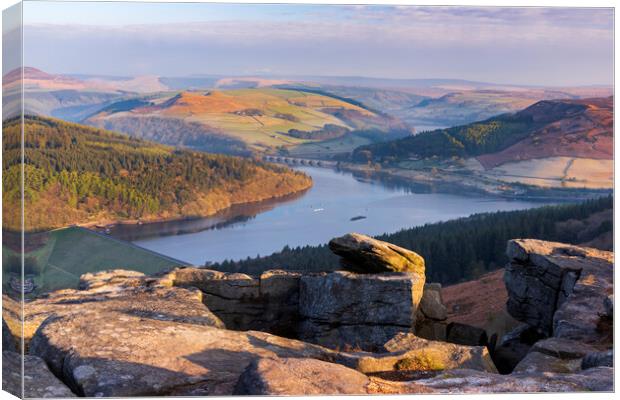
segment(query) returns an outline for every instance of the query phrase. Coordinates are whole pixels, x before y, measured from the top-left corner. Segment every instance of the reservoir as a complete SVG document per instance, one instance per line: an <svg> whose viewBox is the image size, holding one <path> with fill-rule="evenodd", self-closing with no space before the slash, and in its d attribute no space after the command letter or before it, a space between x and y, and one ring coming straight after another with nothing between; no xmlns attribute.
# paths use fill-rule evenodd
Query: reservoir
<svg viewBox="0 0 620 400"><path fill-rule="evenodd" d="M111 229L111 236L131 241L140 246L195 265L203 265L208 262L217 262L269 255L280 250L285 246L294 247L327 243L331 238L350 232L377 235L434 222L444 221L483 212L524 209L543 205L536 202L457 194L435 193L429 188L415 188L355 177L350 173L316 167L301 167L296 168L311 176L314 182L313 187L304 193L284 199L234 207L214 217L140 225L119 225Z"/></svg>

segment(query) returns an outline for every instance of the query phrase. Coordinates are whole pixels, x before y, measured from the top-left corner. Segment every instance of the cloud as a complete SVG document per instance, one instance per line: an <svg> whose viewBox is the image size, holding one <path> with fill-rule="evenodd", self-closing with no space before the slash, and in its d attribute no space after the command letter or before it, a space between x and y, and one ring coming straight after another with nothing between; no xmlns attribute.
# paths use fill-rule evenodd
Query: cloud
<svg viewBox="0 0 620 400"><path fill-rule="evenodd" d="M225 19L204 22L137 24L114 26L80 25L28 24L25 29L27 59L53 66L54 71L89 72L79 70L88 67L120 71L124 68L130 73L170 74L244 71L257 68L286 73L361 74L390 74L403 77L441 73L456 77L464 73L471 79L482 71L504 82L513 81L515 74L532 75L534 69L550 74L561 68L556 74L566 79L587 80L585 75L602 76L611 81L613 45L613 14L612 9L423 7L345 6L324 7L314 6L293 18L262 18L235 20L229 16ZM513 65L527 71L515 71ZM448 63L452 70L443 70Z"/></svg>

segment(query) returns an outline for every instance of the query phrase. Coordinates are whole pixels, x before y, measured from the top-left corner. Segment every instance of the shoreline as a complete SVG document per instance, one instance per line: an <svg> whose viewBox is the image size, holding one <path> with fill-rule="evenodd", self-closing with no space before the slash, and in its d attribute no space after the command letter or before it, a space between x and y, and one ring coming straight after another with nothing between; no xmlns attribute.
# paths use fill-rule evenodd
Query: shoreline
<svg viewBox="0 0 620 400"><path fill-rule="evenodd" d="M289 198L301 196L313 187L312 180L310 185L302 189L291 192L285 194L261 198L257 200L241 202L233 202L228 205L208 214L198 215L192 215L172 217L167 218L163 217L140 219L104 220L93 221L65 226L64 228L71 226L76 226L98 232L95 228L102 229L108 229L114 226L127 226L148 225L162 223L169 223L190 221L208 218L215 218L232 210L237 207L257 205L261 203L267 203L273 201L284 201Z"/></svg>
<svg viewBox="0 0 620 400"><path fill-rule="evenodd" d="M546 202L553 201L568 202L584 200L613 193L613 189L603 188L598 189L543 187L518 183L512 183L495 180L475 175L455 173L451 171L443 171L437 176L432 173L421 170L394 168L375 169L366 165L350 163L339 163L338 169L351 173L355 176L361 175L368 179L375 179L379 177L393 181L398 184L407 185L423 185L440 192L453 193L457 188L463 190L458 193L464 195L475 194L499 198L518 200L526 200Z"/></svg>

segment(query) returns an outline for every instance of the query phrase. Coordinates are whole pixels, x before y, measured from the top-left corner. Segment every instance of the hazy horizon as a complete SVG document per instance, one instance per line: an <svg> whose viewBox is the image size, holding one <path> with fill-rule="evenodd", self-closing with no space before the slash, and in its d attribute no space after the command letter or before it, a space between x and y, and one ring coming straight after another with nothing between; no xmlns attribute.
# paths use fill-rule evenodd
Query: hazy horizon
<svg viewBox="0 0 620 400"><path fill-rule="evenodd" d="M296 76L355 77L386 79L453 79L509 85L542 86L611 86L613 82L613 10L609 8L536 8L300 5L272 4L155 3L95 3L24 2L24 64L52 73L118 76L155 75L169 77L189 77L203 75L292 77Z"/></svg>

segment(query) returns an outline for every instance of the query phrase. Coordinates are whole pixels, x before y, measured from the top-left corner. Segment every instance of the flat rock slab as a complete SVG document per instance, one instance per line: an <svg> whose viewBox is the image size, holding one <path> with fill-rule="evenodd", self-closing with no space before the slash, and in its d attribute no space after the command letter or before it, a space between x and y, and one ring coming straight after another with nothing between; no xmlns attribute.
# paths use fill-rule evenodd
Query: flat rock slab
<svg viewBox="0 0 620 400"><path fill-rule="evenodd" d="M557 358L570 360L571 359L581 359L589 353L596 351L595 347L590 345L572 340L561 338L548 338L537 342L532 346L531 351L545 354Z"/></svg>
<svg viewBox="0 0 620 400"><path fill-rule="evenodd" d="M428 340L421 338L409 333L400 333L384 345L384 350L390 353L384 355L376 354L369 358L365 358L360 355L356 369L367 373L404 370L416 370L420 371L431 370L446 370L462 368L493 372L498 372L486 347L482 346L465 346L445 342Z"/></svg>
<svg viewBox="0 0 620 400"><path fill-rule="evenodd" d="M43 321L49 318L94 311L103 312L113 312L119 317L132 315L168 321L185 322L207 326L224 328L223 322L203 304L203 294L199 290L174 287L168 287L158 280L133 271L116 270L103 272L96 274L88 274L82 277L81 286L85 290L60 290L24 304L24 315L23 322L25 343L30 340ZM18 307L19 303L3 295L3 311ZM12 324L18 326L21 322L17 314L5 311L4 315L11 319Z"/></svg>
<svg viewBox="0 0 620 400"><path fill-rule="evenodd" d="M262 332L241 332L224 330L197 323L165 320L153 315L130 313L86 307L82 312L48 318L37 332L30 344L30 353L41 357L49 364L51 369L68 383L76 393L90 397L106 396L203 395L228 395L233 393L233 389L240 375L251 362L261 357L292 357L330 359L335 358L336 353L304 342L282 338Z"/></svg>
<svg viewBox="0 0 620 400"><path fill-rule="evenodd" d="M563 373L578 372L581 368L581 359L563 359L535 351L530 351L515 367L513 371L515 373L521 372L534 374L548 372Z"/></svg>
<svg viewBox="0 0 620 400"><path fill-rule="evenodd" d="M415 381L416 385L432 389L435 393L454 394L481 393L515 393L548 392L613 392L613 368L599 367L576 373L515 373L508 375L501 375L469 370L459 370L449 371L432 378Z"/></svg>
<svg viewBox="0 0 620 400"><path fill-rule="evenodd" d="M303 359L295 358L273 359L262 358L252 362L240 377L235 389L234 395L294 395L298 396L311 395L343 395L366 394L370 380L367 376L357 371L343 366L314 359Z"/></svg>
<svg viewBox="0 0 620 400"><path fill-rule="evenodd" d="M31 398L60 398L75 397L75 395L64 383L59 380L52 374L43 360L38 357L27 355L23 356L17 352L7 351L3 351L2 356L2 389L18 397ZM24 366L23 387L24 392L22 397L22 357Z"/></svg>
<svg viewBox="0 0 620 400"><path fill-rule="evenodd" d="M357 233L352 233L333 239L329 242L329 247L332 252L342 257L341 261L344 269L359 273L404 272L410 272L425 276L425 263L423 258L413 251Z"/></svg>

